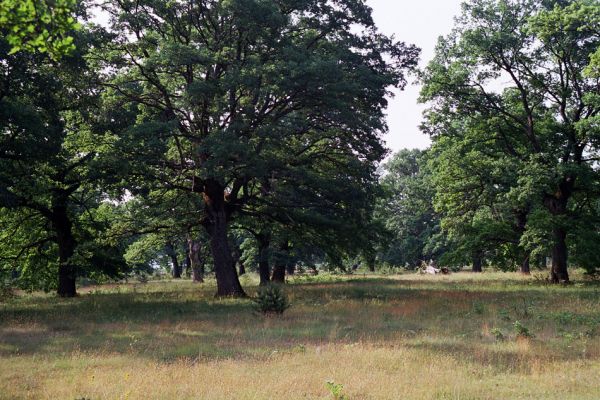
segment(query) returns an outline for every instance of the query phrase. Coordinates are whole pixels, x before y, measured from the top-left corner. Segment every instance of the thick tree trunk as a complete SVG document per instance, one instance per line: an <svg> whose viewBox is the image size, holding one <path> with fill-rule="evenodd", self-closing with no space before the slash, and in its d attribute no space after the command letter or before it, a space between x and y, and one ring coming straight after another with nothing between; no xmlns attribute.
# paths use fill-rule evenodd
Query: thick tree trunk
<svg viewBox="0 0 600 400"><path fill-rule="evenodd" d="M473 256L472 272L476 273L480 273L483 271L482 266L483 263L481 254L477 254Z"/></svg>
<svg viewBox="0 0 600 400"><path fill-rule="evenodd" d="M192 278L193 282L200 283L204 282L204 260L201 254L201 247L202 245L200 241L194 240L188 237L188 251L190 263L190 267L192 272Z"/></svg>
<svg viewBox="0 0 600 400"><path fill-rule="evenodd" d="M177 255L174 246L172 242L167 242L165 246L167 255L170 257L172 265L172 275L174 279L179 279L181 278L182 270L177 258Z"/></svg>
<svg viewBox="0 0 600 400"><path fill-rule="evenodd" d="M75 252L76 242L72 232L72 224L68 215L65 202L59 203L54 204L52 211L53 211L52 227L56 234L59 256L58 285L57 294L61 297L76 297L76 277L77 271L75 266L71 263L71 259Z"/></svg>
<svg viewBox="0 0 600 400"><path fill-rule="evenodd" d="M554 230L554 244L552 252L552 267L550 279L552 283L569 283L568 267L567 265L568 253L566 239L567 234L565 229L557 226Z"/></svg>
<svg viewBox="0 0 600 400"><path fill-rule="evenodd" d="M203 194L205 203L206 217L205 226L210 237L211 250L213 257L215 274L217 282L217 291L216 296L221 297L247 297L239 281L235 267L227 237L228 221L225 203L225 192L223 186L217 182L212 180L205 181Z"/></svg>
<svg viewBox="0 0 600 400"><path fill-rule="evenodd" d="M530 254L527 254L521 265L520 270L521 273L527 275L531 274L530 273Z"/></svg>
<svg viewBox="0 0 600 400"><path fill-rule="evenodd" d="M260 286L268 285L270 282L270 275L271 273L269 263L269 253L270 239L268 234L262 234L257 237L258 245L258 266L260 281Z"/></svg>
<svg viewBox="0 0 600 400"><path fill-rule="evenodd" d="M553 229L554 242L552 252L552 267L550 277L551 283L569 283L568 266L568 250L566 241L567 231L559 220ZM558 191L551 196L547 196L544 201L546 206L553 216L560 218L567 213L568 206L568 202L573 192L575 177L566 177L559 185Z"/></svg>

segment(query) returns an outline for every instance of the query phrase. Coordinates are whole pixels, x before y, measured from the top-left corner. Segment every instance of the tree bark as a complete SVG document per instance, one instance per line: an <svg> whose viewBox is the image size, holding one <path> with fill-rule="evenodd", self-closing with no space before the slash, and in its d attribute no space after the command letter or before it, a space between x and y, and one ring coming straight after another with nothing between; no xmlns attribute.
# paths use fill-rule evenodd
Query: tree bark
<svg viewBox="0 0 600 400"><path fill-rule="evenodd" d="M281 284L285 283L286 269L287 269L288 259L287 255L289 251L289 243L286 239L281 242L280 249L280 253L278 258L280 258L275 266L274 265L271 281L277 283L281 283Z"/></svg>
<svg viewBox="0 0 600 400"><path fill-rule="evenodd" d="M210 237L211 250L213 257L215 274L217 282L217 297L247 297L239 281L235 267L227 237L228 223L228 217L225 202L225 192L224 187L214 180L207 180L204 185L203 195L205 204L206 217L204 225Z"/></svg>
<svg viewBox="0 0 600 400"><path fill-rule="evenodd" d="M521 265L520 271L522 274L529 275L530 273L530 254L527 254Z"/></svg>
<svg viewBox="0 0 600 400"><path fill-rule="evenodd" d="M59 257L58 284L57 294L61 297L74 297L77 295L76 290L76 280L77 268L72 263L71 259L75 252L75 249L77 244L72 232L72 223L67 212L66 201L62 201L58 198L53 199L52 216L52 227L56 234Z"/></svg>
<svg viewBox="0 0 600 400"><path fill-rule="evenodd" d="M295 274L296 269L296 265L293 263L289 263L286 267L286 271L287 275L292 276Z"/></svg>
<svg viewBox="0 0 600 400"><path fill-rule="evenodd" d="M566 241L567 231L561 227L554 227L554 244L552 252L552 266L550 280L553 283L569 283L568 265L567 263L568 257L568 253Z"/></svg>
<svg viewBox="0 0 600 400"><path fill-rule="evenodd" d="M281 283L281 284L285 283L286 267L285 265L275 265L273 269L273 275L272 273L271 281L277 283Z"/></svg>
<svg viewBox="0 0 600 400"><path fill-rule="evenodd" d="M476 273L480 273L483 271L482 267L482 263L483 263L481 254L477 254L473 256L473 259L472 272Z"/></svg>
<svg viewBox="0 0 600 400"><path fill-rule="evenodd" d="M270 275L271 273L269 263L269 257L270 235L266 234L261 234L257 236L258 248L258 265L260 281L260 286L268 285L270 282Z"/></svg>
<svg viewBox="0 0 600 400"><path fill-rule="evenodd" d="M550 276L551 283L569 283L568 266L568 250L566 241L567 233L568 232L559 219L553 229L553 234L554 240L552 252L552 266ZM563 180L559 185L557 192L552 195L546 197L544 203L553 216L558 217L564 216L567 212L568 206L568 202L573 192L575 178L567 176Z"/></svg>
<svg viewBox="0 0 600 400"><path fill-rule="evenodd" d="M194 240L188 237L188 251L190 263L190 267L192 272L192 281L198 283L204 282L204 257L201 256L201 247L202 245L200 241Z"/></svg>
<svg viewBox="0 0 600 400"><path fill-rule="evenodd" d="M181 267L178 261L176 252L174 246L172 242L168 241L165 246L166 252L169 257L170 257L172 265L172 275L174 279L180 279L181 277L182 272Z"/></svg>

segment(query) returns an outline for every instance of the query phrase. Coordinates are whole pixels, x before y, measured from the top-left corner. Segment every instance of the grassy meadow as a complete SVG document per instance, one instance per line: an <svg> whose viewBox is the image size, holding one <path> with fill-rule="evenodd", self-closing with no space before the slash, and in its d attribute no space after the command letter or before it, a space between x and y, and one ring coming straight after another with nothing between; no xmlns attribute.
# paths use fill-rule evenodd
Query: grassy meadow
<svg viewBox="0 0 600 400"><path fill-rule="evenodd" d="M158 281L83 288L78 299L64 299L42 294L22 295L0 304L0 399L335 399L326 381L343 385L337 398L356 399L598 399L600 395L600 286L582 281L567 287L546 286L534 277L500 273L459 273L448 276L424 276L412 274L394 276L300 277L292 279L286 290L292 305L281 317L266 317L255 314L251 300L215 300L213 284L195 285L190 282ZM244 277L243 282L250 295L256 292L254 277Z"/></svg>

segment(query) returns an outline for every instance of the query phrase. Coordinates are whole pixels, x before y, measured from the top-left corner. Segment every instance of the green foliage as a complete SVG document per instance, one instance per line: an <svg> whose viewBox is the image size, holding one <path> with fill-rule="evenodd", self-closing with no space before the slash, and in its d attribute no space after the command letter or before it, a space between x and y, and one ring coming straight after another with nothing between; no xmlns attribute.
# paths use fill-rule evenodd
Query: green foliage
<svg viewBox="0 0 600 400"><path fill-rule="evenodd" d="M423 128L434 140L430 162L435 190L435 210L442 215L441 225L453 250L444 257L455 263L465 263L475 256L506 269L513 269L528 262L548 255L552 249L557 250L552 280L558 281L557 270L566 280L566 246L572 264L581 264L592 270L600 265L593 254L598 248L586 237L594 237L598 229L597 195L600 180L595 162L599 150L597 116L600 104L597 100L597 82L591 73L600 41L598 30L600 7L596 1L474 0L465 3L452 33L439 41L435 56L422 75L421 100L429 104Z"/></svg>
<svg viewBox="0 0 600 400"><path fill-rule="evenodd" d="M502 331L498 328L493 328L490 332L494 337L496 341L503 341L505 340L505 336Z"/></svg>
<svg viewBox="0 0 600 400"><path fill-rule="evenodd" d="M265 286L259 287L256 296L254 300L255 304L255 309L259 312L266 315L281 314L290 307L290 304L283 288L281 284L270 284Z"/></svg>
<svg viewBox="0 0 600 400"><path fill-rule="evenodd" d="M333 400L347 400L348 398L347 396L343 394L343 391L344 385L335 383L334 381L327 381L325 385L326 387L329 391L332 396Z"/></svg>
<svg viewBox="0 0 600 400"><path fill-rule="evenodd" d="M435 193L426 165L427 153L419 150L403 150L398 153L387 163L383 167L383 175L381 182L385 195L378 202L375 214L391 235L389 242L384 245L379 254L380 262L404 267L415 268L419 266L421 262L437 257L443 250L444 244L439 240L440 226L439 216L433 208L433 200Z"/></svg>
<svg viewBox="0 0 600 400"><path fill-rule="evenodd" d="M77 0L0 0L0 30L11 47L9 55L21 50L35 52L48 53L52 58L57 59L72 52L75 48L74 39L72 32L80 28L74 16L74 11L77 5Z"/></svg>
<svg viewBox="0 0 600 400"><path fill-rule="evenodd" d="M527 327L523 325L520 321L515 321L513 325L514 330L517 336L517 337L526 338L533 338L534 336Z"/></svg>

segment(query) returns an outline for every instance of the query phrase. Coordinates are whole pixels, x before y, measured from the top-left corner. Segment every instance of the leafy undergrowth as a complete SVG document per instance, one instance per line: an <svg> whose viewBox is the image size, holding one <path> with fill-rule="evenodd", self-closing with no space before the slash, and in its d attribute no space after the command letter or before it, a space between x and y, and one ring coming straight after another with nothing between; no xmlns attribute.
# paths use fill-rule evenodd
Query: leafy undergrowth
<svg viewBox="0 0 600 400"><path fill-rule="evenodd" d="M279 317L264 317L256 314L252 300L214 300L214 286L168 281L89 288L78 298L66 300L44 295L20 296L0 305L0 398L39 398L216 399L331 398L324 384L330 380L342 384L347 399L466 399L527 398L594 399L600 390L600 287L590 284L556 287L540 285L533 279L510 274L485 274L477 276L464 273L441 277L406 275L383 277L328 277L293 279L286 292L292 307ZM257 287L247 280L248 292L254 296Z"/></svg>

